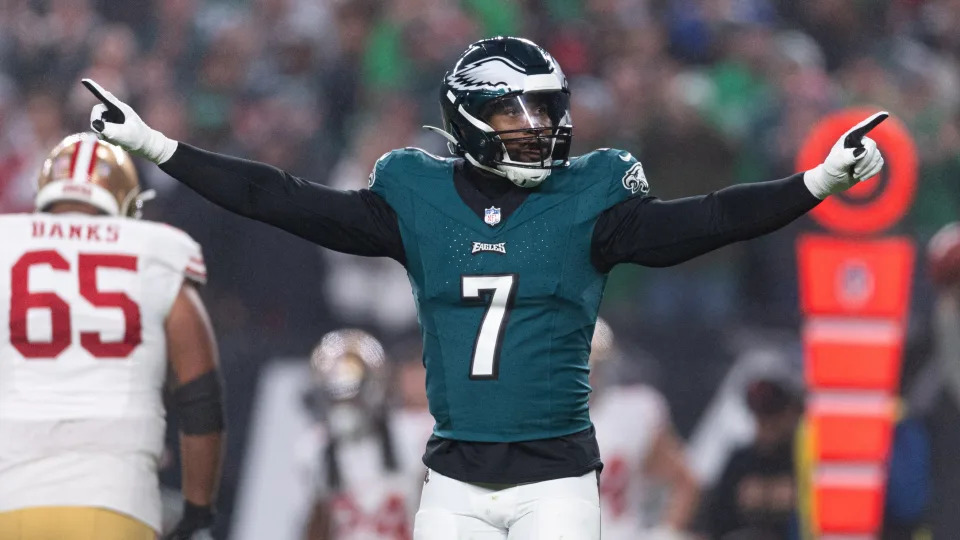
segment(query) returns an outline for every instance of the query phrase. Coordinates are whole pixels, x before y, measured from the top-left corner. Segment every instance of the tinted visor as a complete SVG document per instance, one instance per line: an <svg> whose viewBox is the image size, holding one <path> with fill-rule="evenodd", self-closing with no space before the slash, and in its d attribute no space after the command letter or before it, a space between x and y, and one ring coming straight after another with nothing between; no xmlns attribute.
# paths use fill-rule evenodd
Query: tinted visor
<svg viewBox="0 0 960 540"><path fill-rule="evenodd" d="M498 160L511 165L535 168L549 168L566 165L572 131L569 107L569 94L561 91L551 91L509 95L488 102L481 110L480 118L495 129L495 137L503 146L503 156Z"/></svg>

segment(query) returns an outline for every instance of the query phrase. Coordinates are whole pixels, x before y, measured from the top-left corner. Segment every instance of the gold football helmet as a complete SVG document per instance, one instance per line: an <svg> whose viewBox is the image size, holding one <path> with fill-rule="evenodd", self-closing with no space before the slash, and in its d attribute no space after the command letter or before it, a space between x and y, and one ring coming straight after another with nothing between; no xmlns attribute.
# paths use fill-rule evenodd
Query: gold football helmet
<svg viewBox="0 0 960 540"><path fill-rule="evenodd" d="M384 348L378 340L368 333L357 329L344 329L326 333L311 354L311 365L316 384L322 389L328 401L337 402L359 399L368 407L381 406L385 398L387 370Z"/></svg>
<svg viewBox="0 0 960 540"><path fill-rule="evenodd" d="M93 133L78 133L67 136L52 150L44 162L38 180L38 189L35 201L36 211L44 211L56 202L69 201L88 203L111 216L139 217L143 202L153 197L153 191L141 192L138 176L130 156L119 147L98 139Z"/></svg>
<svg viewBox="0 0 960 540"><path fill-rule="evenodd" d="M310 355L313 382L308 405L317 419L324 423L332 439L357 438L376 429L385 429L385 418L388 368L383 348L378 340L366 332L355 329L343 329L326 334Z"/></svg>

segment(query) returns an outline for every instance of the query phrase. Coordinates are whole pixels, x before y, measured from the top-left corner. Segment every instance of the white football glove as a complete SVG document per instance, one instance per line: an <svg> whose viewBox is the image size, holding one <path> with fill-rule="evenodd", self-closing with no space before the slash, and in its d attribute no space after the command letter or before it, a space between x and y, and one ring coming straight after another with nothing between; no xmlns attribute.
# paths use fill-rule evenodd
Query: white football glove
<svg viewBox="0 0 960 540"><path fill-rule="evenodd" d="M102 102L92 108L90 120L91 127L103 140L117 145L128 151L139 155L157 164L167 161L177 149L177 142L166 137L161 133L148 127L132 108L104 89L91 79L82 79L82 83Z"/></svg>
<svg viewBox="0 0 960 540"><path fill-rule="evenodd" d="M883 166L884 160L875 142L865 135L890 115L884 111L875 114L858 124L846 133L835 143L825 161L820 165L804 173L804 181L811 193L819 199L823 199L829 195L841 192L877 174Z"/></svg>

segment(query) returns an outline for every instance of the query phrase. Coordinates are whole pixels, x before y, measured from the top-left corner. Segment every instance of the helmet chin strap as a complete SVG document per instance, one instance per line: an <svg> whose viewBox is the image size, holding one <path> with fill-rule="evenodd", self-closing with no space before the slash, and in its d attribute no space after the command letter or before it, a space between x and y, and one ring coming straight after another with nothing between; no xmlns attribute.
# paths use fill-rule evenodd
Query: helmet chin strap
<svg viewBox="0 0 960 540"><path fill-rule="evenodd" d="M552 171L548 169L533 169L509 166L500 164L497 168L505 173L506 178L520 187L525 188L532 188L536 187L544 181L550 175Z"/></svg>
<svg viewBox="0 0 960 540"><path fill-rule="evenodd" d="M536 187L550 175L552 171L548 169L533 169L500 164L496 167L491 167L481 164L467 152L464 156L470 164L480 169L505 178L521 188L532 188Z"/></svg>
<svg viewBox="0 0 960 540"><path fill-rule="evenodd" d="M549 169L534 169L522 167L517 167L501 164L496 167L492 167L479 163L469 152L464 152L465 157L470 164L480 169L491 173L506 178L519 187L526 188L534 188L544 181L553 172ZM437 127L424 125L423 128L436 133L444 137L451 146L451 151L459 146L455 138L450 133Z"/></svg>

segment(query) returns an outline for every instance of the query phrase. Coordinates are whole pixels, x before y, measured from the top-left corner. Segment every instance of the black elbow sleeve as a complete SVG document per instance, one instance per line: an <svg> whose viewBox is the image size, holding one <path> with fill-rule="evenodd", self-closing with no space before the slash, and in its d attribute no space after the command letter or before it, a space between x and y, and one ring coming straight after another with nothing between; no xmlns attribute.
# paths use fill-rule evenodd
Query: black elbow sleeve
<svg viewBox="0 0 960 540"><path fill-rule="evenodd" d="M222 387L221 379L217 370L213 370L178 387L173 393L173 402L179 418L181 432L187 435L204 435L224 431L224 417Z"/></svg>

